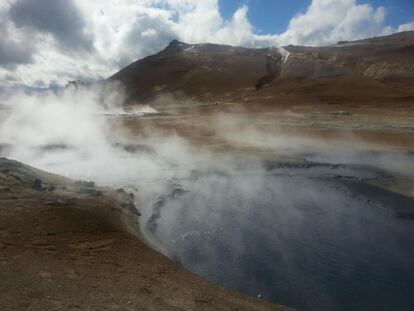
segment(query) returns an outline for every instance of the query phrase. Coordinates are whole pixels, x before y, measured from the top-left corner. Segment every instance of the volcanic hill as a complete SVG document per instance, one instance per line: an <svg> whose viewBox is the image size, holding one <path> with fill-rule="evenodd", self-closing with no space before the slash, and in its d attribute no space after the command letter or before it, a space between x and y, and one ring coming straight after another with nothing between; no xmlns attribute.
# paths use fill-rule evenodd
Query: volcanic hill
<svg viewBox="0 0 414 311"><path fill-rule="evenodd" d="M204 101L228 101L249 97L256 97L269 99L282 95L297 95L316 98L321 101L331 101L338 96L343 100L360 101L369 100L413 102L414 96L414 32L403 32L391 35L355 41L343 41L333 45L322 47L293 46L253 49L213 44L188 44L174 40L161 52L134 62L108 79L121 81L125 85L131 102L149 102L164 93L171 94L180 99L192 99Z"/></svg>

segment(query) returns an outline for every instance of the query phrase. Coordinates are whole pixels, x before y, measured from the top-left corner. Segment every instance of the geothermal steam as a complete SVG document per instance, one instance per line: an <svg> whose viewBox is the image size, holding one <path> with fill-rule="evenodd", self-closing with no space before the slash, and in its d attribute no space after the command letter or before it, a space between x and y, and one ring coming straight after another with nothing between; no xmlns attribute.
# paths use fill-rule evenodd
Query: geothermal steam
<svg viewBox="0 0 414 311"><path fill-rule="evenodd" d="M114 83L89 87L70 87L60 91L34 94L16 93L0 100L5 106L0 127L0 154L45 170L77 179L84 179L115 187L138 188L136 202L142 213L140 223L145 237L167 254L173 256L198 273L226 285L253 295L259 290L267 299L276 293L293 288L276 300L305 307L314 297L318 297L322 307L338 301L328 291L337 283L344 282L354 290L362 284L361 292L370 287L363 285L360 273L356 282L349 284L350 277L341 275L350 266L363 267L358 271L368 271L374 261L380 263L377 274L368 274L365 279L389 277L389 266L403 267L398 275L413 275L411 264L405 266L404 261L412 250L412 229L404 227L396 220L390 220L371 208L373 202L368 203L334 182L332 176L339 173L358 180L377 176L375 170L317 163L288 168L275 166L274 170L266 170L260 161L240 158L238 154L220 155L200 152L198 148L175 134L166 135L158 133L152 127L133 137L123 126L119 119L126 115L140 115L157 112L150 106L138 106L127 111L123 109L124 96L121 88ZM271 135L251 125L251 120L231 115L218 115L215 121L208 124L222 140L233 146L244 145L256 150L267 150L266 156L281 159L292 156L299 162L304 158L325 162L364 163L409 172L413 164L412 155L399 156L391 155L374 157L370 154L361 155L367 144L353 139L330 141L281 135ZM403 279L395 281L399 291L409 288ZM304 293L301 303L296 296L289 300L292 293ZM352 300L345 291L345 302ZM292 284L286 287L281 281Z"/></svg>
<svg viewBox="0 0 414 311"><path fill-rule="evenodd" d="M125 146L130 143L127 133L111 119L112 115L133 115L140 116L150 113L157 113L151 106L138 106L127 112L123 110L124 95L121 88L114 83L90 87L70 87L57 92L46 92L34 94L17 93L2 100L7 105L4 112L6 116L0 128L0 143L3 147L3 155L51 172L74 178L95 180L99 183L109 185L121 185L137 179L168 177L167 169L178 162L188 160L185 156L188 147L182 139L173 135L166 137L161 137L152 132L151 139L138 136L133 137L135 143L142 143L151 146L152 152L138 152L133 154L126 151Z"/></svg>

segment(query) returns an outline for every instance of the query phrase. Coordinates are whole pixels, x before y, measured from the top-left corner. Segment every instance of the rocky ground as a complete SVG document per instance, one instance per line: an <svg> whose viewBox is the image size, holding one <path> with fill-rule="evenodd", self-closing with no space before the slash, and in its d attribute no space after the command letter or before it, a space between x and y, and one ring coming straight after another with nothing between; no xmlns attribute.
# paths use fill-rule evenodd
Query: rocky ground
<svg viewBox="0 0 414 311"><path fill-rule="evenodd" d="M258 299L249 298L214 285L185 270L147 246L137 235L136 218L140 214L133 208L130 195L121 189L117 190L98 188L91 182L76 182L40 171L3 158L0 163L0 310L134 310L283 310L287 308L267 304Z"/></svg>

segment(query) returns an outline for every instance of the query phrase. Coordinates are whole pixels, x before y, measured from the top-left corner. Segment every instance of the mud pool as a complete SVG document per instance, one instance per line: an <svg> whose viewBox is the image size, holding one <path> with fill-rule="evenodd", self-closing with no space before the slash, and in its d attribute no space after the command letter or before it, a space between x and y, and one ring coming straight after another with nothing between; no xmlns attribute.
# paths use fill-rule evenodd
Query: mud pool
<svg viewBox="0 0 414 311"><path fill-rule="evenodd" d="M383 173L369 167L357 166L333 165L313 162L297 163L264 162L265 174L250 170L234 173L215 171L195 172L186 178L170 180L164 184L161 191L149 194L145 200L141 225L146 237L166 254L190 270L216 283L252 296L262 295L265 300L304 310L411 310L414 305L414 231L413 220L398 216L395 212L403 205L407 208L414 207L413 199L369 185L367 181L380 177Z"/></svg>

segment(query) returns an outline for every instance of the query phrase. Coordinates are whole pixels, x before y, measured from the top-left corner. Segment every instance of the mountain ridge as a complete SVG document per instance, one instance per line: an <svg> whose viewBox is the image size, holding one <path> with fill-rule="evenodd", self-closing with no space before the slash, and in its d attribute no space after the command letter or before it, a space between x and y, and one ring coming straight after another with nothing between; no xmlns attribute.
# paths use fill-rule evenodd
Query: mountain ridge
<svg viewBox="0 0 414 311"><path fill-rule="evenodd" d="M413 96L414 92L410 87L404 88L414 82L414 32L403 32L391 35L353 41L343 41L331 46L318 47L296 46L276 47L256 49L207 43L190 44L174 40L162 51L134 62L107 79L111 81L116 80L121 82L126 88L129 100L135 102L147 102L164 93L169 93L180 99L194 98L203 101L225 100L235 97L237 92L241 96L255 95L259 92L274 95L283 93L287 87L289 93L301 93L305 88L307 93L314 93L311 89L314 84L316 92L320 83L328 85L329 89L335 88L335 84L346 84L346 88L357 88L359 92L378 96L378 90L386 94Z"/></svg>

